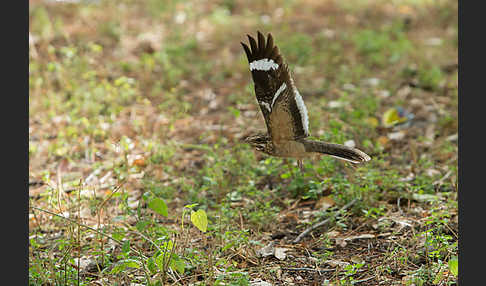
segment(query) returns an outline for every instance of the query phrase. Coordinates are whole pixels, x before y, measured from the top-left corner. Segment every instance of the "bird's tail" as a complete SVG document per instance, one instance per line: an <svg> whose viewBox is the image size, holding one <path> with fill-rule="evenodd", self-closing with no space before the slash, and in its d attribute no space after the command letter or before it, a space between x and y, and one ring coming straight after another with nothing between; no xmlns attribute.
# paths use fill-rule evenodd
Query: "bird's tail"
<svg viewBox="0 0 486 286"><path fill-rule="evenodd" d="M371 160L371 157L365 153L355 148L348 147L343 145L323 142L303 139L305 140L300 141L304 144L306 152L315 152L330 155L337 158L354 163L360 163L365 162Z"/></svg>

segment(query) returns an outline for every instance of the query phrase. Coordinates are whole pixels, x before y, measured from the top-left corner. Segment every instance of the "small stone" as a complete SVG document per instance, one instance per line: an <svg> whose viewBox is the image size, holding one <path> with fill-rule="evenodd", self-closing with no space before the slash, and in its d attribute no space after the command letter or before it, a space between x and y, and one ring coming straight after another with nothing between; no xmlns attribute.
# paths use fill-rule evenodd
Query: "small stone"
<svg viewBox="0 0 486 286"><path fill-rule="evenodd" d="M379 92L378 90L378 95L383 98L386 98L390 96L391 95L390 91L386 90L380 90Z"/></svg>
<svg viewBox="0 0 486 286"><path fill-rule="evenodd" d="M433 38L429 38L425 40L425 44L431 46L437 46L442 45L443 40L441 38L435 37L431 37Z"/></svg>
<svg viewBox="0 0 486 286"><path fill-rule="evenodd" d="M268 15L262 15L261 17L261 21L265 24L269 24L271 21L271 17Z"/></svg>
<svg viewBox="0 0 486 286"><path fill-rule="evenodd" d="M405 97L409 95L412 91L412 90L408 85L406 86L405 86L398 90L396 94L397 94L397 97Z"/></svg>
<svg viewBox="0 0 486 286"><path fill-rule="evenodd" d="M270 286L274 285L270 283L262 280L259 278L257 279L256 279L250 282L250 285L253 286Z"/></svg>
<svg viewBox="0 0 486 286"><path fill-rule="evenodd" d="M380 83L380 79L376 78L368 78L370 79L366 79L365 82L367 84L371 86L376 86Z"/></svg>
<svg viewBox="0 0 486 286"><path fill-rule="evenodd" d="M399 141L401 140L405 137L405 133L401 131L397 131L399 132L394 132L388 133L387 137L391 140Z"/></svg>
<svg viewBox="0 0 486 286"><path fill-rule="evenodd" d="M334 30L328 29L324 29L323 32L322 32L325 37L330 38L328 39L334 38L335 34L336 34Z"/></svg>
<svg viewBox="0 0 486 286"><path fill-rule="evenodd" d="M347 83L345 84L344 84L342 88L345 90L351 91L355 90L356 87L352 84L351 83Z"/></svg>
<svg viewBox="0 0 486 286"><path fill-rule="evenodd" d="M458 133L451 135L446 138L447 141L453 141L451 142L457 141L458 137Z"/></svg>
<svg viewBox="0 0 486 286"><path fill-rule="evenodd" d="M408 177L402 178L400 178L399 181L403 182L407 182L412 181L415 177L414 173L410 173L406 176Z"/></svg>
<svg viewBox="0 0 486 286"><path fill-rule="evenodd" d="M332 109L340 108L345 106L346 104L345 102L339 101L331 101L328 103L328 107Z"/></svg>
<svg viewBox="0 0 486 286"><path fill-rule="evenodd" d="M441 173L440 171L433 169L430 169L426 170L426 172L427 176L432 177L437 176L435 175L440 175Z"/></svg>
<svg viewBox="0 0 486 286"><path fill-rule="evenodd" d="M174 21L178 24L183 24L185 21L187 17L186 13L184 11L180 11L175 14Z"/></svg>

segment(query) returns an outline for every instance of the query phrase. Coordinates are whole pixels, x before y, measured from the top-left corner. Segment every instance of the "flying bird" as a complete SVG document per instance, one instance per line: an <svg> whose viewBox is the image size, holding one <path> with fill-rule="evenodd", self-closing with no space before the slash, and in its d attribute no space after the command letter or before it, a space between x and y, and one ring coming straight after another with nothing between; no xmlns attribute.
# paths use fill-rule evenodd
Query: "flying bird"
<svg viewBox="0 0 486 286"><path fill-rule="evenodd" d="M309 121L308 112L301 95L295 86L288 67L274 42L273 36L269 33L266 40L263 34L258 31L256 40L248 34L249 46L241 41L249 63L249 68L254 82L255 94L266 124L267 130L266 134L261 133L249 136L243 140L257 150L272 156L297 159L299 168L303 171L303 159L317 153L329 155L353 163L361 163L371 160L370 156L357 149L343 145L307 139L310 135L309 130Z"/></svg>

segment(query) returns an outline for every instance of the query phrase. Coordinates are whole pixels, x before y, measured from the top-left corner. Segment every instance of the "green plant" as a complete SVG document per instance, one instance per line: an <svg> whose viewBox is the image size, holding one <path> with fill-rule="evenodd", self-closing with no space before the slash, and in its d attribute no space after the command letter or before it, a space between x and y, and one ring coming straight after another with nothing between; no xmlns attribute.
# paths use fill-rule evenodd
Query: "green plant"
<svg viewBox="0 0 486 286"><path fill-rule="evenodd" d="M418 70L418 78L420 86L425 89L431 90L435 90L438 88L444 77L444 76L441 70L438 66L433 66L429 68L425 67Z"/></svg>
<svg viewBox="0 0 486 286"><path fill-rule="evenodd" d="M412 45L403 30L403 26L399 23L395 23L395 24L384 28L380 31L369 29L365 29L354 34L352 37L353 42L359 53L365 57L369 64L380 67L390 63L395 63L406 53L411 50Z"/></svg>
<svg viewBox="0 0 486 286"><path fill-rule="evenodd" d="M345 285L353 285L354 280L353 275L355 275L360 268L363 267L364 263L358 263L356 264L349 264L344 267L345 272L344 273L344 277L340 279L340 283L344 284Z"/></svg>

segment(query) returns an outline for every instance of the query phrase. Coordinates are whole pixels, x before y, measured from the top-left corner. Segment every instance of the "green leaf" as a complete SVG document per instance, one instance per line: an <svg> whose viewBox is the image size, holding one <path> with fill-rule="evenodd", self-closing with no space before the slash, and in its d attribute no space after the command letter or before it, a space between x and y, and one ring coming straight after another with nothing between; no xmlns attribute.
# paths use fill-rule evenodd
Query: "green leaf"
<svg viewBox="0 0 486 286"><path fill-rule="evenodd" d="M147 261L147 267L149 271L150 271L152 275L153 274L157 271L157 266L156 266L154 257L150 257Z"/></svg>
<svg viewBox="0 0 486 286"><path fill-rule="evenodd" d="M148 203L148 207L153 210L159 214L164 216L167 217L168 215L168 210L167 206L163 200L159 198L154 198Z"/></svg>
<svg viewBox="0 0 486 286"><path fill-rule="evenodd" d="M171 261L170 263L170 267L175 270L181 274L183 274L186 266L184 261L178 257L176 256L174 256Z"/></svg>
<svg viewBox="0 0 486 286"><path fill-rule="evenodd" d="M201 209L198 209L200 210L191 213L191 222L201 231L206 233L208 221L207 220L207 216L205 211Z"/></svg>
<svg viewBox="0 0 486 286"><path fill-rule="evenodd" d="M450 259L448 263L450 272L456 277L458 276L458 258L456 257L454 257Z"/></svg>
<svg viewBox="0 0 486 286"><path fill-rule="evenodd" d="M291 176L291 174L289 173L283 173L282 175L281 173L281 178L284 179L290 178Z"/></svg>
<svg viewBox="0 0 486 286"><path fill-rule="evenodd" d="M234 246L235 244L235 242L231 242L229 243L223 247L221 251L223 251L221 252L225 251L230 248Z"/></svg>
<svg viewBox="0 0 486 286"><path fill-rule="evenodd" d="M128 253L130 250L130 241L128 240L124 242L122 246L122 252L124 253Z"/></svg>
<svg viewBox="0 0 486 286"><path fill-rule="evenodd" d="M119 264L115 266L114 266L112 270L109 272L112 274L117 274L121 272L126 269L126 266L123 264Z"/></svg>
<svg viewBox="0 0 486 286"><path fill-rule="evenodd" d="M133 259L126 259L123 261L123 265L124 263L126 267L130 267L139 269L140 268L140 264L137 260Z"/></svg>
<svg viewBox="0 0 486 286"><path fill-rule="evenodd" d="M231 106L228 108L229 112L231 112L235 118L238 118L240 115L240 110L235 108Z"/></svg>
<svg viewBox="0 0 486 286"><path fill-rule="evenodd" d="M161 271L164 271L164 260L165 258L163 253L160 254L155 257L155 263Z"/></svg>
<svg viewBox="0 0 486 286"><path fill-rule="evenodd" d="M117 240L122 240L125 236L125 235L124 231L117 230L117 231L112 234L112 237Z"/></svg>
<svg viewBox="0 0 486 286"><path fill-rule="evenodd" d="M125 259L127 260L123 260L123 264L127 267L135 268L139 269L140 268L140 264L137 260L131 259Z"/></svg>
<svg viewBox="0 0 486 286"><path fill-rule="evenodd" d="M185 205L184 208L188 208L191 209L198 205L198 203L193 203L195 204Z"/></svg>
<svg viewBox="0 0 486 286"><path fill-rule="evenodd" d="M136 225L137 230L140 230L138 231L143 232L150 223L150 222L145 220L141 220L137 222Z"/></svg>
<svg viewBox="0 0 486 286"><path fill-rule="evenodd" d="M435 278L432 283L435 285L439 284L442 279L444 278L444 274L443 271L439 271L435 277Z"/></svg>
<svg viewBox="0 0 486 286"><path fill-rule="evenodd" d="M137 260L131 259L126 259L118 262L117 264L111 271L112 274L116 274L121 272L128 268L128 267L140 269L140 264Z"/></svg>
<svg viewBox="0 0 486 286"><path fill-rule="evenodd" d="M174 242L171 240L167 241L162 244L162 249L165 251L170 252L174 246Z"/></svg>

